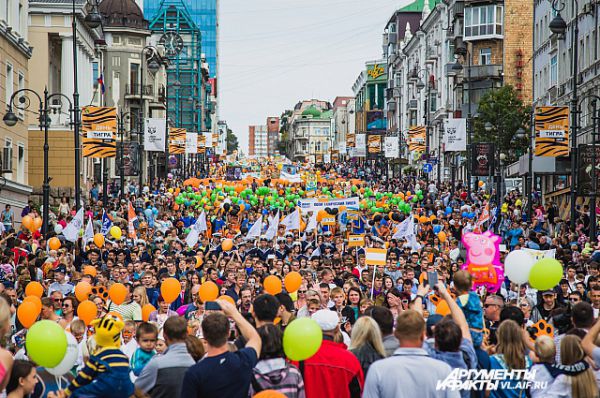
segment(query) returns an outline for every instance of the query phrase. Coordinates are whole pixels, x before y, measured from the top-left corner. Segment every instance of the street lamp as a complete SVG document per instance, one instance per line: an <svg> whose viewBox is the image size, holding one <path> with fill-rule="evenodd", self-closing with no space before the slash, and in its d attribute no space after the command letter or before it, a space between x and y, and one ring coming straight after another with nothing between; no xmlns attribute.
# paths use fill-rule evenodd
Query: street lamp
<svg viewBox="0 0 600 398"><path fill-rule="evenodd" d="M121 191L120 199L124 199L125 191L125 181L124 158L124 140L125 128L124 124L126 119L130 119L131 112L124 112L121 110L118 116L118 134L120 137L120 145L119 160L120 168L119 166Z"/></svg>
<svg viewBox="0 0 600 398"><path fill-rule="evenodd" d="M431 106L430 102L431 98L431 87L432 85L430 79L429 71L425 68L418 70L415 68L412 72L410 79L416 81L415 86L418 92L420 92L427 86L424 115L425 120L426 134L426 147L425 152L427 160L429 162L430 152L430 145L429 141L430 131L430 110ZM423 82L422 78L427 78L427 85ZM440 157L438 153L438 162Z"/></svg>
<svg viewBox="0 0 600 398"><path fill-rule="evenodd" d="M464 69L462 64L458 60L458 56L462 56L467 63L467 82L468 86L467 97L468 104L467 125L468 126L467 133L467 166L466 170L467 174L467 188L470 197L471 189L471 175L470 166L471 164L470 159L472 155L471 152L472 131L473 127L472 119L471 82L471 71L472 55L467 46L463 45L455 49L456 62L452 66L452 70L458 73Z"/></svg>
<svg viewBox="0 0 600 398"><path fill-rule="evenodd" d="M48 130L50 123L50 119L48 115L48 109L49 101L53 98L58 97L67 101L69 105L69 113L71 116L74 112L73 105L68 97L61 93L48 94L47 87L44 91L43 98L36 92L30 89L24 88L18 90L12 94L8 103L8 110L3 119L4 123L9 127L14 127L17 123L19 119L13 111L13 107L23 111L29 109L32 104L31 100L28 95L32 95L38 100L39 106L38 112L39 128L44 131L43 160L43 182L42 186L43 196L42 234L46 239L48 233L50 180L49 175L49 163L48 159L49 155Z"/></svg>

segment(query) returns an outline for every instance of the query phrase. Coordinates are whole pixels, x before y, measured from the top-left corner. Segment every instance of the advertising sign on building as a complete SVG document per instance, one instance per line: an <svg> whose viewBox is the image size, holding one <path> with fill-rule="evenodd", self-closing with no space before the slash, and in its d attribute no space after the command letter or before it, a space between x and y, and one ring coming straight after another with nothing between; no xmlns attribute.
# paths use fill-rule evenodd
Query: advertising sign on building
<svg viewBox="0 0 600 398"><path fill-rule="evenodd" d="M81 124L81 128L83 135L83 156L93 158L108 158L116 156L116 143L117 115L115 107L105 107L87 106L82 109Z"/></svg>
<svg viewBox="0 0 600 398"><path fill-rule="evenodd" d="M197 133L191 132L186 132L185 153L188 154L194 154L198 153L198 142Z"/></svg>
<svg viewBox="0 0 600 398"><path fill-rule="evenodd" d="M471 145L472 151L471 155L472 173L473 176L488 176L493 175L494 167L494 143L473 143Z"/></svg>
<svg viewBox="0 0 600 398"><path fill-rule="evenodd" d="M148 152L164 152L166 147L166 120L163 118L148 118L145 120L144 143L144 150Z"/></svg>
<svg viewBox="0 0 600 398"><path fill-rule="evenodd" d="M426 126L413 126L409 128L407 140L409 151L416 153L420 152L424 152L426 148Z"/></svg>
<svg viewBox="0 0 600 398"><path fill-rule="evenodd" d="M208 148L213 147L213 137L212 133L208 132L203 133L203 134L205 138L205 147Z"/></svg>
<svg viewBox="0 0 600 398"><path fill-rule="evenodd" d="M380 153L382 148L380 147L382 146L381 139L381 135L374 134L368 136L368 153L372 154L376 154Z"/></svg>
<svg viewBox="0 0 600 398"><path fill-rule="evenodd" d="M552 157L569 156L569 107L550 107L537 107L535 114L535 156Z"/></svg>
<svg viewBox="0 0 600 398"><path fill-rule="evenodd" d="M355 137L355 145L354 156L357 157L365 157L366 155L366 134L356 134Z"/></svg>
<svg viewBox="0 0 600 398"><path fill-rule="evenodd" d="M184 154L186 145L186 129L180 128L170 128L169 133L169 154Z"/></svg>
<svg viewBox="0 0 600 398"><path fill-rule="evenodd" d="M443 135L444 139L445 151L450 152L457 152L466 151L467 132L466 127L466 119L462 118L456 119L444 119L444 133Z"/></svg>
<svg viewBox="0 0 600 398"><path fill-rule="evenodd" d="M592 180L595 175L596 181L596 187L598 187L600 172L600 145L595 146L586 144L584 145L579 145L578 154L578 171L577 190L579 196L591 196L593 192L592 185ZM595 159L593 153L594 147L596 152Z"/></svg>

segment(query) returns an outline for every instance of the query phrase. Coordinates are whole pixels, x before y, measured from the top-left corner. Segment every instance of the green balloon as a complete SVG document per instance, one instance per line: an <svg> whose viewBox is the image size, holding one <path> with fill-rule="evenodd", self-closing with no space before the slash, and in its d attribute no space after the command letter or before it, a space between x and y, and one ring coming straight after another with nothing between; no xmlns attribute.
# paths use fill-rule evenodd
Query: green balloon
<svg viewBox="0 0 600 398"><path fill-rule="evenodd" d="M418 202L418 197L414 196L413 196L411 201L414 203Z"/></svg>
<svg viewBox="0 0 600 398"><path fill-rule="evenodd" d="M317 322L310 318L305 317L294 320L286 327L283 336L283 345L284 351L287 357L292 360L297 361L305 360L313 356L319 349L322 343L322 332Z"/></svg>
<svg viewBox="0 0 600 398"><path fill-rule="evenodd" d="M26 348L28 357L38 365L47 368L53 368L60 364L66 354L67 348L67 338L65 332L60 325L55 322L47 320L41 320L32 325L29 329L26 336Z"/></svg>
<svg viewBox="0 0 600 398"><path fill-rule="evenodd" d="M381 193L377 193L376 195L376 199L379 200L382 198L382 194Z"/></svg>
<svg viewBox="0 0 600 398"><path fill-rule="evenodd" d="M357 186L353 185L351 188L351 190L353 193L357 192L358 189Z"/></svg>
<svg viewBox="0 0 600 398"><path fill-rule="evenodd" d="M191 230L190 228L186 228L184 231L185 234L189 234Z"/></svg>
<svg viewBox="0 0 600 398"><path fill-rule="evenodd" d="M551 289L558 285L563 275L563 268L561 264L558 260L551 258L543 258L533 265L530 271L529 278L529 282L532 287L539 290Z"/></svg>

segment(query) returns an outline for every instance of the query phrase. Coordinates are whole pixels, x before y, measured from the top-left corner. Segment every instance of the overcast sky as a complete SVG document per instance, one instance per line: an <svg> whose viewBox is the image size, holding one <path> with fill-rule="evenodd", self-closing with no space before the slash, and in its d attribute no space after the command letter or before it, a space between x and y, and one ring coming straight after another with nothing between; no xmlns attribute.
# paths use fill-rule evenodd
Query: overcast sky
<svg viewBox="0 0 600 398"><path fill-rule="evenodd" d="M382 55L382 36L383 30L393 11L410 2L409 0L220 0L219 33L219 90L220 118L226 121L238 137L243 150L247 153L248 124L265 124L267 116L279 116L286 109L291 109L299 100L314 98L331 101L337 96L352 95L352 86L367 60L380 59Z"/></svg>

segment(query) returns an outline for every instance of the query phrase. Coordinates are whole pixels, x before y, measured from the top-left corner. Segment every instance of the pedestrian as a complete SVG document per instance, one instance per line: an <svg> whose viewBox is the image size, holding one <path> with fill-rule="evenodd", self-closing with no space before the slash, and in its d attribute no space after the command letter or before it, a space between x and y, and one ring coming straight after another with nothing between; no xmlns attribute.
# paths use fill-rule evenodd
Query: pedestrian
<svg viewBox="0 0 600 398"><path fill-rule="evenodd" d="M356 321L352 329L351 343L349 349L357 358L361 365L364 375L366 375L371 364L376 361L386 357L386 353L384 348L380 330L378 325L371 317L363 316Z"/></svg>

